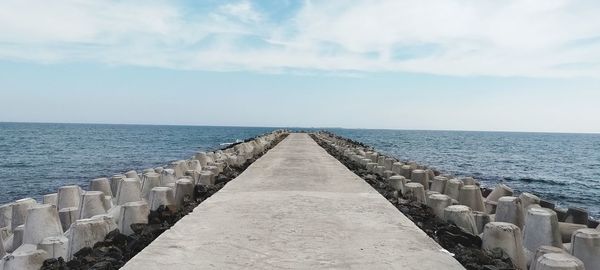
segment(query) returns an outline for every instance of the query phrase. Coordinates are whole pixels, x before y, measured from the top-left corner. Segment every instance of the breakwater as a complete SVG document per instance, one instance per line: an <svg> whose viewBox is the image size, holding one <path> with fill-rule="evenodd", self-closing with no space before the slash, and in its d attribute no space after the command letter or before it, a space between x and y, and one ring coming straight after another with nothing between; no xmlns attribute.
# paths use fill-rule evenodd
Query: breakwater
<svg viewBox="0 0 600 270"><path fill-rule="evenodd" d="M126 264L124 270L142 269L147 270L174 269L182 270L207 269L393 269L414 270L431 269L460 270L464 268L435 242L366 182L343 165L315 142L308 134L291 133L288 137L254 163L250 167L186 216Z"/></svg>
<svg viewBox="0 0 600 270"><path fill-rule="evenodd" d="M509 132L441 131L411 130L327 129L335 134L367 144L383 154L395 157L403 161L414 161L432 166L440 171L460 177L472 177L478 179L482 186L494 187L499 183L504 183L518 193L527 192L534 193L540 197L554 202L558 208L576 207L587 209L593 218L600 219L600 138L600 134L576 134Z"/></svg>
<svg viewBox="0 0 600 270"><path fill-rule="evenodd" d="M516 194L507 186L501 184L492 190L480 188L476 179L470 178L457 178L412 162L402 162L392 157L381 155L366 145L328 133L319 133L314 137L335 156L367 181L403 212L412 218L426 232L443 246L457 255L457 259L468 269L507 269L501 258L505 256L509 258L514 269L583 269L583 264L588 269L598 269L600 265L600 233L597 222L589 219L587 213L583 209L572 208L566 211L555 209L554 204L529 193ZM460 228L460 233L452 233L446 224L452 224ZM485 252L477 257L476 249ZM475 248L472 252L463 252Z"/></svg>
<svg viewBox="0 0 600 270"><path fill-rule="evenodd" d="M130 171L107 178L100 178L92 180L87 191L75 185L60 187L57 193L45 194L41 202L28 198L22 199L0 206L0 224L2 240L0 247L0 270L26 269L106 269L117 269L183 216L188 213L199 203L214 193L227 182L235 177L257 158L286 136L284 131L276 131L244 142L235 144L218 151L198 153L188 160L179 160L165 166L146 169L142 172Z"/></svg>

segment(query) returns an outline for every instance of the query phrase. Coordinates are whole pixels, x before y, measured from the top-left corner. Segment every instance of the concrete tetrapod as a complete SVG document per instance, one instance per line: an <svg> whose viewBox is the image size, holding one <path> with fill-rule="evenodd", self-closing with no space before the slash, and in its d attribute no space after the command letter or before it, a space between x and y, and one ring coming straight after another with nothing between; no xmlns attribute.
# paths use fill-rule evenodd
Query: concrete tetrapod
<svg viewBox="0 0 600 270"><path fill-rule="evenodd" d="M384 166L385 162L385 159L386 157L382 155L380 156L378 156L377 160L378 166Z"/></svg>
<svg viewBox="0 0 600 270"><path fill-rule="evenodd" d="M57 209L61 209L71 207L79 207L81 198L81 193L82 191L80 187L76 185L65 186L59 187L58 192Z"/></svg>
<svg viewBox="0 0 600 270"><path fill-rule="evenodd" d="M149 199L150 195L152 189L161 185L161 179L160 174L153 172L149 172L151 173L146 173L142 175L141 189L142 197L147 200Z"/></svg>
<svg viewBox="0 0 600 270"><path fill-rule="evenodd" d="M214 175L218 175L220 172L219 173L219 168L217 166L209 165L207 166L205 166L204 169L208 171L211 171Z"/></svg>
<svg viewBox="0 0 600 270"><path fill-rule="evenodd" d="M389 184L392 189L402 194L404 194L405 184L407 183L407 179L402 176L398 175L394 175L389 178L388 181Z"/></svg>
<svg viewBox="0 0 600 270"><path fill-rule="evenodd" d="M4 257L0 263L0 269L5 270L36 270L40 269L44 261L49 258L48 254L42 250L38 250L33 247L16 251L11 254Z"/></svg>
<svg viewBox="0 0 600 270"><path fill-rule="evenodd" d="M24 224L28 213L28 208L36 204L36 200L29 198L25 198L16 201L12 204L11 215L11 230L14 230L13 231L19 226Z"/></svg>
<svg viewBox="0 0 600 270"><path fill-rule="evenodd" d="M200 171L192 170L188 170L184 173L185 177L191 178L194 184L197 184L199 177Z"/></svg>
<svg viewBox="0 0 600 270"><path fill-rule="evenodd" d="M498 201L495 218L495 222L504 222L511 223L518 226L521 230L524 225L524 212L520 198L510 196L501 197Z"/></svg>
<svg viewBox="0 0 600 270"><path fill-rule="evenodd" d="M196 153L194 158L199 161L199 162L202 167L206 166L208 162L212 162L212 160L209 160L208 156L207 156L206 152L200 152Z"/></svg>
<svg viewBox="0 0 600 270"><path fill-rule="evenodd" d="M492 222L490 215L485 212L477 211L473 211L473 215L475 222L477 230L476 234L481 234L488 223Z"/></svg>
<svg viewBox="0 0 600 270"><path fill-rule="evenodd" d="M386 170L388 170L392 171L393 164L396 160L392 158L385 158L384 165Z"/></svg>
<svg viewBox="0 0 600 270"><path fill-rule="evenodd" d="M494 214L496 210L496 206L498 201L501 197L510 196L514 195L513 194L513 190L509 187L503 184L498 184L488 196L486 197L485 202L486 212L489 214Z"/></svg>
<svg viewBox="0 0 600 270"><path fill-rule="evenodd" d="M12 252L19 248L23 243L24 233L24 225L19 225L13 230L12 241L12 245L10 251L9 249L5 250L8 252Z"/></svg>
<svg viewBox="0 0 600 270"><path fill-rule="evenodd" d="M549 253L545 254L538 258L535 264L535 268L531 270L584 270L586 269L581 261L575 257L565 253Z"/></svg>
<svg viewBox="0 0 600 270"><path fill-rule="evenodd" d="M428 198L427 202L428 206L432 208L434 215L440 219L444 220L444 212L445 208L451 205L452 205L452 199L448 196L444 194L433 194L428 196Z"/></svg>
<svg viewBox="0 0 600 270"><path fill-rule="evenodd" d="M174 210L173 208L174 204L174 192L172 188L166 187L156 187L151 190L150 196L149 203L150 210L154 211L158 209L162 205L166 207L169 207Z"/></svg>
<svg viewBox="0 0 600 270"><path fill-rule="evenodd" d="M540 246L532 257L530 261L528 261L529 269L534 270L537 266L537 260L541 257L546 254L552 253L556 253L567 254L567 253L564 249L556 247L550 246Z"/></svg>
<svg viewBox="0 0 600 270"><path fill-rule="evenodd" d="M426 194L423 185L419 183L410 182L405 185L405 192L404 196L409 199L418 202L422 204L426 204Z"/></svg>
<svg viewBox="0 0 600 270"><path fill-rule="evenodd" d="M66 208L63 208L58 211L59 217L63 231L67 231L70 227L73 222L78 219L79 213L79 208L75 207L70 207Z"/></svg>
<svg viewBox="0 0 600 270"><path fill-rule="evenodd" d="M12 215L12 210L13 204L7 203L9 204L6 204L0 205L0 228L4 228L5 227L11 228L12 224L11 225Z"/></svg>
<svg viewBox="0 0 600 270"><path fill-rule="evenodd" d="M560 233L562 240L563 243L571 243L572 237L573 235L577 230L587 228L587 226L582 224L567 223L563 222L558 222L558 225Z"/></svg>
<svg viewBox="0 0 600 270"><path fill-rule="evenodd" d="M411 179L411 175L412 169L410 165L403 165L400 170L400 175L401 175L408 179Z"/></svg>
<svg viewBox="0 0 600 270"><path fill-rule="evenodd" d="M161 174L161 186L167 186L172 183L175 183L177 179L177 178L173 169L164 169Z"/></svg>
<svg viewBox="0 0 600 270"><path fill-rule="evenodd" d="M471 234L475 235L477 232L475 221L473 216L472 211L468 206L462 205L452 205L444 208L444 220L450 223L452 223L459 227L464 231Z"/></svg>
<svg viewBox="0 0 600 270"><path fill-rule="evenodd" d="M63 232L56 208L55 206L46 204L37 205L31 206L28 211L29 212L25 223L23 235L23 243L37 245L42 242L43 238L54 236L59 236L63 234Z"/></svg>
<svg viewBox="0 0 600 270"><path fill-rule="evenodd" d="M176 181L175 192L174 197L175 195L175 201L174 202L177 209L178 209L182 206L184 202L184 198L187 196L192 197L194 192L194 188L195 186L192 180L183 178Z"/></svg>
<svg viewBox="0 0 600 270"><path fill-rule="evenodd" d="M528 258L531 258L538 248L542 246L553 246L559 248L563 248L557 217L554 211L544 208L530 208L527 212L523 234L523 244L527 254Z"/></svg>
<svg viewBox="0 0 600 270"><path fill-rule="evenodd" d="M192 160L187 160L187 164L188 170L200 171L202 170L202 166L198 160L190 159Z"/></svg>
<svg viewBox="0 0 600 270"><path fill-rule="evenodd" d="M425 169L425 170L428 175L429 185L431 185L431 183L435 177L436 176L434 171L431 169Z"/></svg>
<svg viewBox="0 0 600 270"><path fill-rule="evenodd" d="M80 206L79 207L79 219L90 218L97 215L105 214L106 212L105 204L104 199L105 197L103 191L88 191L83 193Z"/></svg>
<svg viewBox="0 0 600 270"><path fill-rule="evenodd" d="M113 195L110 182L108 178L97 178L90 181L89 190L92 191L99 191L103 192L104 196L110 196L112 197Z"/></svg>
<svg viewBox="0 0 600 270"><path fill-rule="evenodd" d="M397 174L400 175L401 175L401 168L404 164L401 162L396 162L392 164L392 171Z"/></svg>
<svg viewBox="0 0 600 270"><path fill-rule="evenodd" d="M463 181L464 185L477 185L477 181L472 177L463 177L461 180Z"/></svg>
<svg viewBox="0 0 600 270"><path fill-rule="evenodd" d="M383 178L386 180L390 180L388 179L394 175L396 174L392 171L390 170L385 170L383 173Z"/></svg>
<svg viewBox="0 0 600 270"><path fill-rule="evenodd" d="M39 245L38 243L38 248L47 252L50 258L58 258L60 257L67 258L68 254L68 238L62 236L54 236L48 237L43 239Z"/></svg>
<svg viewBox="0 0 600 270"><path fill-rule="evenodd" d="M85 247L91 247L96 243L103 240L108 233L117 228L113 220L106 216L99 216L94 218L77 220L72 224L66 235L69 244L68 253L66 260L71 260L74 254L81 249Z"/></svg>
<svg viewBox="0 0 600 270"><path fill-rule="evenodd" d="M444 194L448 195L448 196L457 201L459 200L460 191L464 185L462 181L458 179L451 179L446 182L445 190L444 188Z"/></svg>
<svg viewBox="0 0 600 270"><path fill-rule="evenodd" d="M58 198L58 194L56 193L53 193L49 194L43 195L42 199L42 203L45 204L50 204L56 206L57 206L58 202L57 204Z"/></svg>
<svg viewBox="0 0 600 270"><path fill-rule="evenodd" d="M539 205L540 201L540 199L539 197L535 195L530 193L524 192L519 195L519 199L521 200L524 210L527 211L530 205Z"/></svg>
<svg viewBox="0 0 600 270"><path fill-rule="evenodd" d="M522 237L520 228L513 224L504 222L489 222L484 228L482 239L482 248L485 250L492 250L496 248L499 248L507 254L515 266L520 269L526 269L526 257L523 253Z"/></svg>
<svg viewBox="0 0 600 270"><path fill-rule="evenodd" d="M0 258L5 257L3 256L7 253L6 252L4 244L4 241L2 237L0 237ZM0 263L1 265L1 261Z"/></svg>
<svg viewBox="0 0 600 270"><path fill-rule="evenodd" d="M431 190L434 191L441 193L444 193L445 189L446 183L448 180L446 177L440 176L435 176L434 178L433 176L433 181L431 186Z"/></svg>
<svg viewBox="0 0 600 270"><path fill-rule="evenodd" d="M147 224L148 222L149 208L147 203L143 201L137 201L135 202L129 202L121 205L120 214L118 223L118 227L120 232L126 235L130 235L134 233L130 226L133 224L139 224L137 223Z"/></svg>
<svg viewBox="0 0 600 270"><path fill-rule="evenodd" d="M139 181L141 181L140 177L139 176L135 170L131 170L125 173L125 175L126 178L131 178L135 179Z"/></svg>
<svg viewBox="0 0 600 270"><path fill-rule="evenodd" d="M217 174L220 173L222 173L224 171L226 164L223 162L217 161L212 163L213 166L217 167Z"/></svg>
<svg viewBox="0 0 600 270"><path fill-rule="evenodd" d="M483 198L479 187L474 185L466 185L461 188L458 200L460 204L468 206L474 211L485 211L485 207L483 202Z"/></svg>
<svg viewBox="0 0 600 270"><path fill-rule="evenodd" d="M187 165L185 161L183 160L179 160L177 161L171 162L170 166L174 171L175 176L178 178L180 178L184 176L184 173L187 169Z"/></svg>
<svg viewBox="0 0 600 270"><path fill-rule="evenodd" d="M586 270L600 270L600 231L594 229L588 228L578 230L573 234L571 242L571 254L581 260L584 264Z"/></svg>
<svg viewBox="0 0 600 270"><path fill-rule="evenodd" d="M206 171L201 171L199 177L197 185L211 186L215 184L216 180L215 174L213 172L204 170Z"/></svg>
<svg viewBox="0 0 600 270"><path fill-rule="evenodd" d="M374 172L375 168L377 165L377 163L371 162L369 163L367 163L366 167L367 171L372 172Z"/></svg>
<svg viewBox="0 0 600 270"><path fill-rule="evenodd" d="M417 169L415 170L413 170L411 174L411 182L420 183L422 186L423 184L424 189L427 190L429 189L429 179L428 174L425 170Z"/></svg>
<svg viewBox="0 0 600 270"><path fill-rule="evenodd" d="M133 178L125 178L121 184L117 193L116 202L117 205L121 205L129 202L142 201L141 188L141 182Z"/></svg>
<svg viewBox="0 0 600 270"><path fill-rule="evenodd" d="M126 177L124 175L118 174L113 176L112 176L110 180L111 193L113 194L113 198L118 192L118 188L119 190L120 185Z"/></svg>

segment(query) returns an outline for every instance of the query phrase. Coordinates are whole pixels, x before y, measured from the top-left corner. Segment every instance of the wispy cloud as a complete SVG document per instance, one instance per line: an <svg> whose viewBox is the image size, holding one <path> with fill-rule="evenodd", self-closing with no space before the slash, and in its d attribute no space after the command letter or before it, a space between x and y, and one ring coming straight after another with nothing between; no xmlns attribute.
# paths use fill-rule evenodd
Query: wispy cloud
<svg viewBox="0 0 600 270"><path fill-rule="evenodd" d="M5 0L0 3L0 59L21 61L50 62L72 61L161 67L179 69L275 71L285 70L349 72L416 72L451 75L533 76L542 77L600 76L600 13L600 4L593 1L542 0L484 1L446 0L401 1L395 0L355 1L328 0L324 1L280 2L273 8L264 1L202 2L204 6L176 1L105 1L59 0L50 2L38 0ZM268 11L275 8L286 11L283 17Z"/></svg>

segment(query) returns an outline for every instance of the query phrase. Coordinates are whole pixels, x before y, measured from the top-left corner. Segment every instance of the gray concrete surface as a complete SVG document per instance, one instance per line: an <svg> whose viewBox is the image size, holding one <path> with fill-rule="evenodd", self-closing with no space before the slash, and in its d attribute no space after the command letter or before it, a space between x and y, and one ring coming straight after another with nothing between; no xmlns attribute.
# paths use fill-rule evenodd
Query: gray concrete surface
<svg viewBox="0 0 600 270"><path fill-rule="evenodd" d="M341 269L464 269L461 265L385 199L360 178L349 170L317 144L306 134L291 134L286 139L254 163L243 173L203 203L126 264L123 269L178 269Z"/></svg>

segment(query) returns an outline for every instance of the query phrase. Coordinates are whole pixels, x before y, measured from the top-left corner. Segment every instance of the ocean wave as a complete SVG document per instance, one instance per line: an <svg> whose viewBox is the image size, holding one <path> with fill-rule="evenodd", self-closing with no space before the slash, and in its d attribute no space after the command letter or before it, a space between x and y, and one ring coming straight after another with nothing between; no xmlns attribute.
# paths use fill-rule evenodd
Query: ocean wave
<svg viewBox="0 0 600 270"><path fill-rule="evenodd" d="M549 179L538 178L526 177L517 178L509 177L505 177L502 179L508 182L521 182L528 183L545 184L557 186L565 186L568 184L567 183Z"/></svg>

